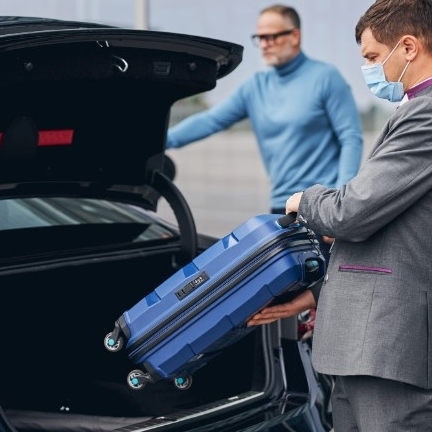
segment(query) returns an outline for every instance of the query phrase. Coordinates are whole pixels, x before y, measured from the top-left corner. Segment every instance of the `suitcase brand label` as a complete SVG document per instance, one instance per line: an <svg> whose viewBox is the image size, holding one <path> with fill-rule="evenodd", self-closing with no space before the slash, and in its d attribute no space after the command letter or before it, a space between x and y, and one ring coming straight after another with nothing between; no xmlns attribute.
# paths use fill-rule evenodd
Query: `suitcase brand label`
<svg viewBox="0 0 432 432"><path fill-rule="evenodd" d="M201 285L203 283L210 279L206 272L202 272L195 278L180 289L175 293L178 299L182 299L188 295Z"/></svg>

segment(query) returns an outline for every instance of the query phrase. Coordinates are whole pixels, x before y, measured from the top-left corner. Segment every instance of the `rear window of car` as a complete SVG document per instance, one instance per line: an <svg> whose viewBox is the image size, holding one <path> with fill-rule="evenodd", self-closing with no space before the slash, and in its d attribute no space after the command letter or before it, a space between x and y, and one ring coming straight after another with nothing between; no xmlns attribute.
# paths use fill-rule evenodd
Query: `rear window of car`
<svg viewBox="0 0 432 432"><path fill-rule="evenodd" d="M126 203L95 199L73 198L50 198L30 198L8 199L0 201L0 240L7 248L0 248L0 258L4 258L8 255L17 255L75 249L104 247L120 245L135 245L164 243L177 237L177 233L169 226L164 224L151 212Z"/></svg>

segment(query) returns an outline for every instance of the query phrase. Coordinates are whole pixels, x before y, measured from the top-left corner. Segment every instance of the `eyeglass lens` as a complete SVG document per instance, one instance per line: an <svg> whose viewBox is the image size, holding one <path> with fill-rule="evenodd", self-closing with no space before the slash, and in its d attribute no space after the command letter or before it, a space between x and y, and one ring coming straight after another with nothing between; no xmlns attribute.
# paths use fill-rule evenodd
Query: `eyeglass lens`
<svg viewBox="0 0 432 432"><path fill-rule="evenodd" d="M259 34L252 35L252 40L254 44L258 46L262 41L264 41L268 44L273 44L280 36L287 35L291 34L295 29L291 29L282 32L271 34L267 34L257 35Z"/></svg>

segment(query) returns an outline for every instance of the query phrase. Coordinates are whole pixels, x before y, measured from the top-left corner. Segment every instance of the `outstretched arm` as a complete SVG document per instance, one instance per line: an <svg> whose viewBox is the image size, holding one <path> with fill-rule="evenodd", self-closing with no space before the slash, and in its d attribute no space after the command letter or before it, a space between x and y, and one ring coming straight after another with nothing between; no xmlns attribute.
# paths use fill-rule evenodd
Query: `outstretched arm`
<svg viewBox="0 0 432 432"><path fill-rule="evenodd" d="M218 132L227 129L247 116L246 105L242 90L242 86L224 101L207 110L191 115L177 124L169 128L166 143L167 148L178 148L205 138Z"/></svg>

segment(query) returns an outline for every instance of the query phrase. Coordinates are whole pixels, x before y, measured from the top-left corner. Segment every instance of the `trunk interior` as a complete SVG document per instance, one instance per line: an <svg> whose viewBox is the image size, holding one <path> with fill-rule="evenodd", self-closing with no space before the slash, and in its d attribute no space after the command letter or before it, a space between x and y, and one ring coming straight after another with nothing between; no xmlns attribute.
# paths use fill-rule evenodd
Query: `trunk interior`
<svg viewBox="0 0 432 432"><path fill-rule="evenodd" d="M123 350L118 353L108 352L103 343L105 335L112 330L115 320L170 275L172 252L107 261L89 260L84 264L53 267L40 266L30 270L0 275L3 296L0 306L0 322L3 329L3 352L0 373L0 403L12 424L20 431L106 431L145 419L187 409L252 390L262 390L264 380L262 355L259 345L259 331L254 331L243 340L230 347L194 374L192 388L179 391L170 380L148 384L141 390L130 389L126 382L127 373L136 368ZM227 379L226 370L237 379ZM110 417L105 426L104 417Z"/></svg>

